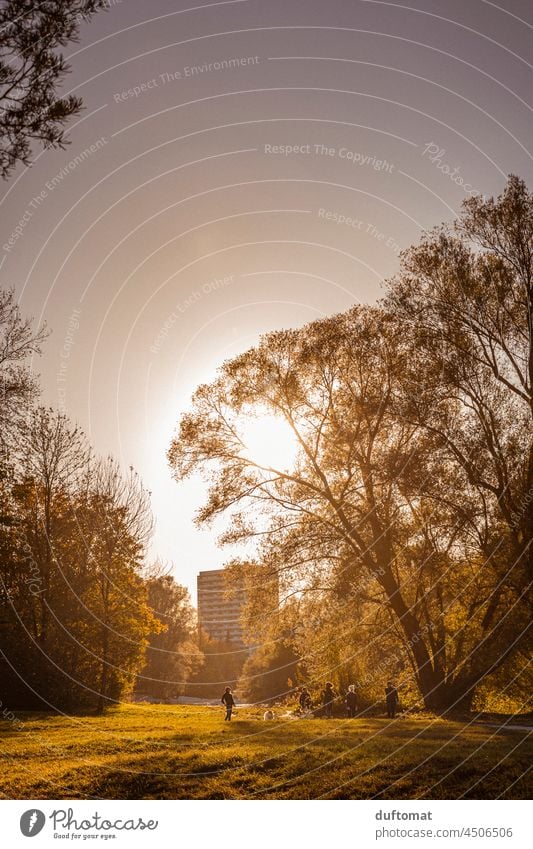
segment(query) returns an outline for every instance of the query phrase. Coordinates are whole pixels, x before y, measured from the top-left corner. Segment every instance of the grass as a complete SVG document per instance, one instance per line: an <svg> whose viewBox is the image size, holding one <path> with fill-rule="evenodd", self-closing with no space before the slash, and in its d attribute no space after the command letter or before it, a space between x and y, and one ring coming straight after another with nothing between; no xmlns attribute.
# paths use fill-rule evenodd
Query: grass
<svg viewBox="0 0 533 849"><path fill-rule="evenodd" d="M527 731L503 731L466 720L452 721L428 716L390 721L384 718L289 720L262 721L262 709L240 709L231 723L224 723L222 708L157 705L128 705L111 710L102 717L65 717L43 714L20 714L15 721L0 721L0 796L4 798L213 799L313 799L380 798L384 799L499 798L528 799L532 793L530 768L533 761L533 739Z"/></svg>

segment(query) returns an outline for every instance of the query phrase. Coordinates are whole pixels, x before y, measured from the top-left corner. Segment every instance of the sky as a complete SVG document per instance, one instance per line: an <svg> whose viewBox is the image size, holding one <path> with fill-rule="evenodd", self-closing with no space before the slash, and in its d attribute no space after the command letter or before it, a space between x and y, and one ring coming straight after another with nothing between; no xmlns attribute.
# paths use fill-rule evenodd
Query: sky
<svg viewBox="0 0 533 849"><path fill-rule="evenodd" d="M0 271L2 286L14 286L23 311L53 331L35 368L41 374L44 402L62 409L85 429L97 451L136 467L151 492L156 525L151 555L173 564L175 578L194 592L197 572L222 566L233 552L216 547L217 528L198 530L192 520L206 493L199 478L180 484L173 481L165 458L172 434L197 385L212 379L222 361L256 344L264 331L296 326L382 296L383 281L397 272L399 251L418 241L423 231L456 216L469 194L499 194L509 173L519 174L533 187L532 114L533 9L527 0L423 0L402 3L377 0L236 0L216 3L109 0L108 8L83 25L80 41L64 50L71 68L62 90L82 96L85 108L70 124L67 150L36 150L31 168L21 167L0 189Z"/></svg>

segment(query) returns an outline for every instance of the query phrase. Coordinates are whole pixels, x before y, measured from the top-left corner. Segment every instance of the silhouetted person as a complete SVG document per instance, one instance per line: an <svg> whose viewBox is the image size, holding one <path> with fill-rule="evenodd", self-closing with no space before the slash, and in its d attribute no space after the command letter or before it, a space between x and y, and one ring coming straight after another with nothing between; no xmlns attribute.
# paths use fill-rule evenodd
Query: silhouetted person
<svg viewBox="0 0 533 849"><path fill-rule="evenodd" d="M225 705L226 709L225 721L231 721L232 711L235 705L235 702L230 688L226 687L223 696L222 694L221 702Z"/></svg>
<svg viewBox="0 0 533 849"><path fill-rule="evenodd" d="M333 705L336 695L331 682L326 682L324 690L322 694L322 703L325 710L325 714L326 718L331 718L333 711Z"/></svg>
<svg viewBox="0 0 533 849"><path fill-rule="evenodd" d="M355 691L355 685L351 684L349 686L345 701L346 701L347 710L349 718L354 718L356 714L357 706L357 695Z"/></svg>
<svg viewBox="0 0 533 849"><path fill-rule="evenodd" d="M300 694L299 699L300 710L304 713L312 709L312 702L310 694L307 688L303 687Z"/></svg>
<svg viewBox="0 0 533 849"><path fill-rule="evenodd" d="M394 718L396 714L399 698L397 690L392 681L388 681L385 689L387 710L387 716L390 718Z"/></svg>

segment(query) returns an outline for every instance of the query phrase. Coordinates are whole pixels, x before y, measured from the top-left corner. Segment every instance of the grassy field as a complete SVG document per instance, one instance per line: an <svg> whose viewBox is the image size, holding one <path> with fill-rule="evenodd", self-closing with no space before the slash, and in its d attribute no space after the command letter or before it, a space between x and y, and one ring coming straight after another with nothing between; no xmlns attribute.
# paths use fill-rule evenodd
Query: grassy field
<svg viewBox="0 0 533 849"><path fill-rule="evenodd" d="M290 720L262 721L262 710L240 709L231 723L224 723L221 708L150 705L133 705L113 709L103 717L64 717L42 714L22 714L13 721L0 721L0 793L3 798L170 798L175 799L362 798L405 799L428 798L527 798L531 796L531 765L533 761L533 738L525 731L503 731L476 723L443 720L429 716L391 721L381 718Z"/></svg>

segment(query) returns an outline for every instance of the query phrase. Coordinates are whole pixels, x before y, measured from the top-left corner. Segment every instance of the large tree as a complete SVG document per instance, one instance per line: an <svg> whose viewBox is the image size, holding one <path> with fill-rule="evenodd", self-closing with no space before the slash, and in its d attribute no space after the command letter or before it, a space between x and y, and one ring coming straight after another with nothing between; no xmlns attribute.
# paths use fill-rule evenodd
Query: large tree
<svg viewBox="0 0 533 849"><path fill-rule="evenodd" d="M523 646L529 610L523 603L531 535L527 522L531 433L527 395L530 376L510 374L529 360L530 202L522 184L513 180L500 202L470 201L457 236L440 235L409 253L388 305L360 308L297 330L268 334L259 346L223 365L215 382L199 387L168 455L178 479L199 471L206 473L211 486L207 503L198 516L201 523L222 513L232 516L224 541L258 540L260 560L277 571L284 595L315 593L320 599L346 599L365 636L352 655L368 653L394 635L428 708L468 707L477 685ZM283 418L300 446L293 468L262 464L245 449L246 420L252 413ZM336 605L338 641L343 639L342 614ZM482 281L492 281L494 293L484 296ZM483 241L476 251L466 234ZM372 620L373 634L362 630Z"/></svg>
<svg viewBox="0 0 533 849"><path fill-rule="evenodd" d="M457 513L464 501L462 488L476 491L487 518L480 543L485 563L499 575L483 620L492 641L499 645L502 659L514 648L524 649L529 641L533 569L533 196L521 179L511 176L500 198L473 198L465 202L462 217L451 226L442 226L426 236L419 245L403 253L401 272L390 283L387 305L408 328L424 366L417 365L419 383L429 389L412 394L402 413L410 422L423 424L433 451L442 455L462 475L463 485L456 493L444 493ZM515 608L521 610L521 625L510 642L500 638L500 630ZM433 503L444 500L429 477L422 488Z"/></svg>
<svg viewBox="0 0 533 849"><path fill-rule="evenodd" d="M403 253L401 272L390 282L387 306L404 323L424 364L425 378L432 390L430 395L414 398L408 414L414 421L421 421L460 466L471 484L484 491L490 503L494 504L511 537L519 565L533 578L533 561L530 550L533 538L533 196L521 179L511 175L502 195L496 199L472 198L464 203L463 216L451 226L443 225L427 235L420 244Z"/></svg>
<svg viewBox="0 0 533 849"><path fill-rule="evenodd" d="M33 330L31 321L23 318L11 291L0 292L0 665L0 698L3 704L20 707L55 706L62 709L101 708L131 692L136 676L144 664L148 636L161 630L161 622L149 611L143 559L152 526L149 495L132 468L125 474L113 459L97 460L83 432L65 416L35 404L40 387L27 362L38 352L47 332Z"/></svg>
<svg viewBox="0 0 533 849"><path fill-rule="evenodd" d="M5 179L19 162L29 165L32 143L36 142L48 147L64 147L66 143L64 126L67 120L81 110L82 99L75 95L60 96L58 88L69 68L60 49L77 40L81 22L88 19L97 10L106 6L105 0L46 0L36 3L31 0L6 0L0 4L0 175Z"/></svg>
<svg viewBox="0 0 533 849"><path fill-rule="evenodd" d="M404 574L409 567L406 552L413 522L412 507L398 483L419 428L399 421L395 413L394 398L409 350L401 332L381 310L358 307L345 315L318 322L301 330L268 334L259 346L223 366L216 382L200 387L195 395L193 412L182 418L179 434L170 448L170 460L179 478L213 465L209 499L198 519L208 521L223 511L233 510L231 526L223 539L233 542L256 536L261 540L261 558L278 572L282 595L297 591L335 592L338 587L385 605L392 610L409 646L420 687L429 703L437 702L438 670L426 637L420 637L421 620L412 602L418 586ZM291 470L261 466L247 450L242 438L247 416L256 409L284 418L301 449Z"/></svg>
<svg viewBox="0 0 533 849"><path fill-rule="evenodd" d="M125 475L116 460L109 457L97 463L91 474L90 500L93 519L96 574L90 607L97 631L95 646L100 667L98 710L102 711L109 702L113 702L122 694L131 692L135 682L135 676L143 664L150 628L157 630L157 624L147 606L147 592L142 573L144 557L153 526L149 495L136 472L131 467Z"/></svg>
<svg viewBox="0 0 533 849"><path fill-rule="evenodd" d="M2 633L1 700L6 704L33 707L44 704L61 709L95 708L100 710L131 692L137 674L143 665L149 633L160 627L147 605L147 591L143 574L143 559L151 524L148 496L134 472L123 474L114 460L96 461L83 433L62 415L38 407L28 422L19 447L20 455L9 490L13 521L0 536L3 557L0 566L0 582L11 614Z"/></svg>

